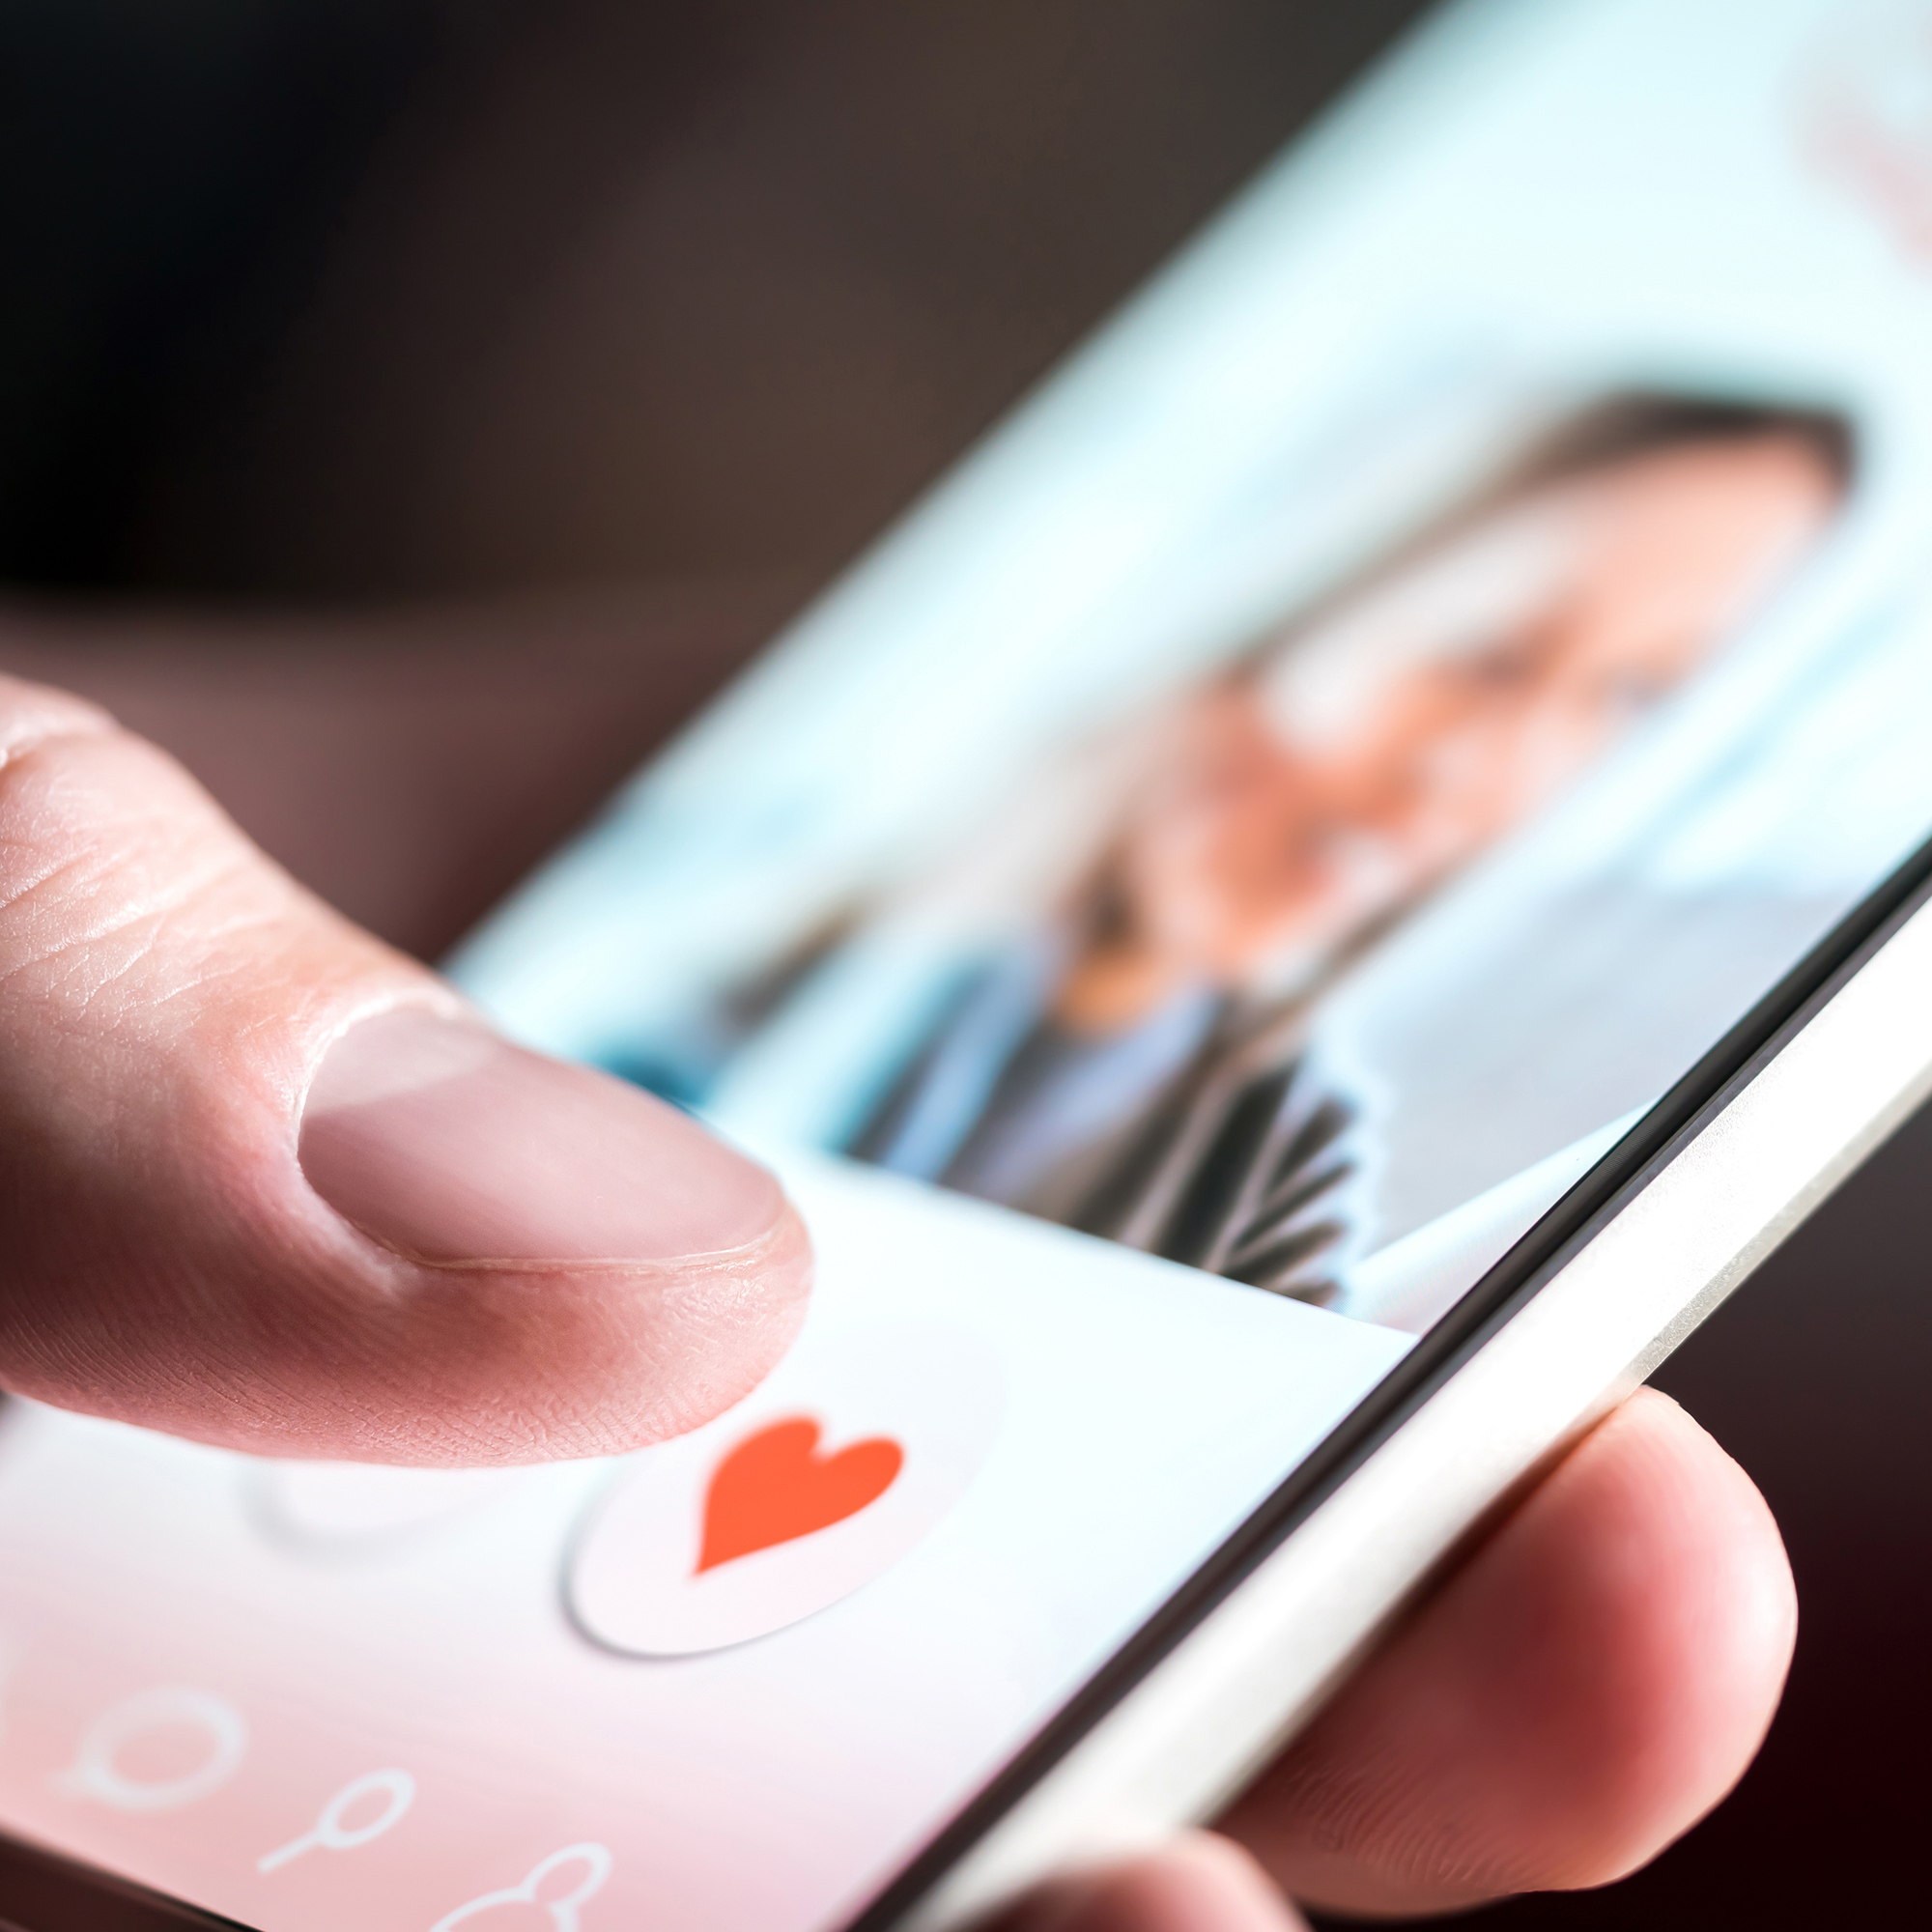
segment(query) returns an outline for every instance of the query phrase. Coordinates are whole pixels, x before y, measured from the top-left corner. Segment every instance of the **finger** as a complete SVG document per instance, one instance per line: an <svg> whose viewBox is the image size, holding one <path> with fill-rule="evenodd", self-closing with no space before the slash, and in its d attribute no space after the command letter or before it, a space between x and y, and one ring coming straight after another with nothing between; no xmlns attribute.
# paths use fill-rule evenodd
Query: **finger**
<svg viewBox="0 0 1932 1932"><path fill-rule="evenodd" d="M177 765L76 699L0 678L0 1385L44 1401L266 1453L414 1462L499 1462L612 1452L696 1425L748 1390L782 1350L800 1317L810 1264L803 1232L773 1179L668 1107L620 1083L520 1050L489 1032L445 984L335 917L257 853Z"/></svg>
<svg viewBox="0 0 1932 1932"><path fill-rule="evenodd" d="M1273 1883L1250 1857L1225 1837L1190 1832L1152 1855L1097 1871L1074 1874L1041 1889L1000 1921L999 1932L1305 1932L1304 1921L1290 1908Z"/></svg>
<svg viewBox="0 0 1932 1932"><path fill-rule="evenodd" d="M1226 1823L1293 1893L1318 1902L1371 1912L1442 1910L1510 1891L1599 1886L1640 1866L1709 1810L1743 1774L1770 1723L1788 1665L1797 1621L1792 1580L1774 1520L1748 1478L1681 1408L1656 1392L1640 1391L1569 1455L1477 1553L1350 1682Z"/></svg>

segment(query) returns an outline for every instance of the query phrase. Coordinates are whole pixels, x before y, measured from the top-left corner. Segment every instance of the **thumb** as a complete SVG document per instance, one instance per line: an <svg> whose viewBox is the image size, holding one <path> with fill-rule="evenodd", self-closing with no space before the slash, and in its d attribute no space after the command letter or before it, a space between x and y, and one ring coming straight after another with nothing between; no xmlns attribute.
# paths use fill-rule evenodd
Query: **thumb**
<svg viewBox="0 0 1932 1932"><path fill-rule="evenodd" d="M0 1386L46 1402L263 1453L401 1462L509 1463L620 1451L695 1426L749 1390L781 1353L802 1316L810 1267L804 1229L774 1179L674 1110L621 1083L505 1042L436 977L342 921L269 863L174 762L75 698L0 676Z"/></svg>

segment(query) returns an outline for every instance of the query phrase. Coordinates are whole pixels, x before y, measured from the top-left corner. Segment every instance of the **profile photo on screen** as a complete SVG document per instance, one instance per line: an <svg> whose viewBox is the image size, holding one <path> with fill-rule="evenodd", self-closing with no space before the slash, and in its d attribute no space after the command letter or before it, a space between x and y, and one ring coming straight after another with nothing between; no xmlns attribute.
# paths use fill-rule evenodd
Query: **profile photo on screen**
<svg viewBox="0 0 1932 1932"><path fill-rule="evenodd" d="M802 1005L817 1036L863 1040L864 1049L810 1070L823 1144L847 1154L1277 1293L1328 1305L1357 1229L1352 1187L1374 1156L1361 1108L1309 1049L1310 1020L1325 992L1457 873L1526 823L1723 649L1830 526L1851 480L1852 441L1840 418L1821 411L1633 393L1596 403L1493 466L1449 508L1304 608L1287 612L1207 676L1045 761L986 820L904 885L842 911L759 981L720 1002L698 1029L717 1057L713 1087L727 1121L757 1083L806 1078L795 1061L763 1045ZM884 952L899 962L892 999L853 960Z"/></svg>

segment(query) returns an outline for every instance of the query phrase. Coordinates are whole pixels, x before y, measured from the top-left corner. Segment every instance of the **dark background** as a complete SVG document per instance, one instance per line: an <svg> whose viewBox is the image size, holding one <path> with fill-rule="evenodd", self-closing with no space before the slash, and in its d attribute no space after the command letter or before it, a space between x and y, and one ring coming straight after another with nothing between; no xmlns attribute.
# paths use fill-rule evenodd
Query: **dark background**
<svg viewBox="0 0 1932 1932"><path fill-rule="evenodd" d="M93 691L183 755L284 863L403 945L437 952L585 811L611 783L1421 9L1404 0L0 0L0 665ZM1921 1286L1932 1118L1920 1118L1853 1180L1659 1378L1735 1452L1768 1493L1793 1551L1804 1615L1789 1695L1762 1757L1732 1800L1645 1874L1594 1895L1522 1900L1492 1911L1500 1927L1890 1924L1917 1913L1924 1802L1932 1422L1918 1385L1932 1332Z"/></svg>

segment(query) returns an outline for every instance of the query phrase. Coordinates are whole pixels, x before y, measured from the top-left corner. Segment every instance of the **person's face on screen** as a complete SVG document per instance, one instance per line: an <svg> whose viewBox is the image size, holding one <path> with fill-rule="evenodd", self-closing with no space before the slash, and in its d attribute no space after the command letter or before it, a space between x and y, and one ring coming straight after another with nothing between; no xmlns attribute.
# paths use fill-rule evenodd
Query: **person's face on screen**
<svg viewBox="0 0 1932 1932"><path fill-rule="evenodd" d="M1839 486L1820 455L1797 437L1768 435L1747 440L1692 442L1636 455L1545 490L1471 526L1200 696L1181 713L1115 852L1113 881L1122 928L1069 987L1069 1017L1097 1025L1123 1022L1179 983L1246 984L1291 973L1404 903L1531 813L1596 755L1627 722L1683 681L1831 515Z"/></svg>

